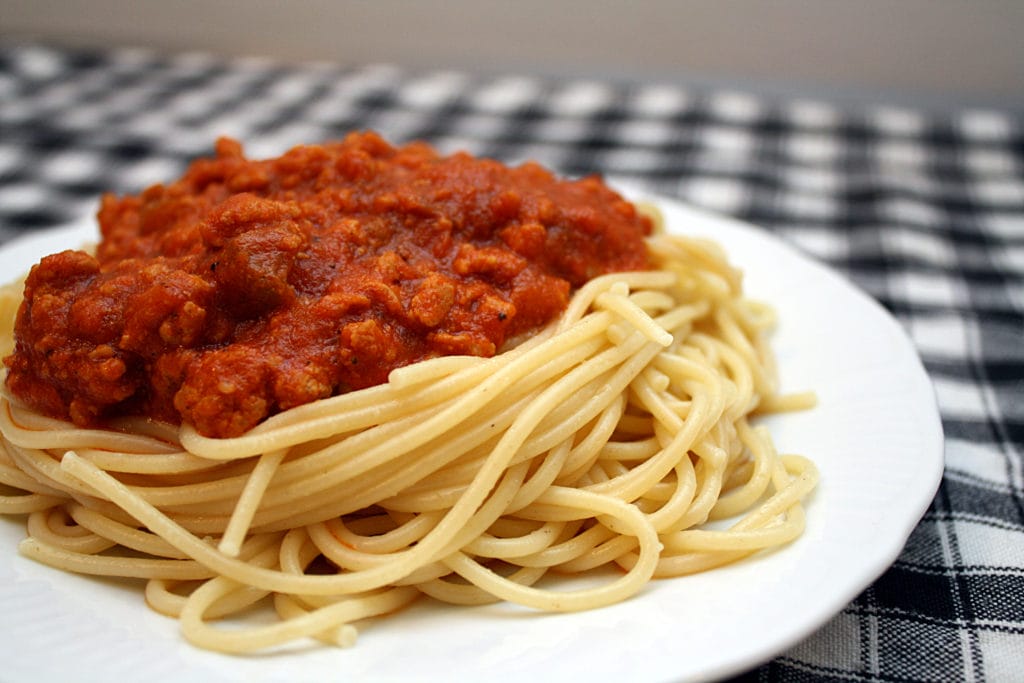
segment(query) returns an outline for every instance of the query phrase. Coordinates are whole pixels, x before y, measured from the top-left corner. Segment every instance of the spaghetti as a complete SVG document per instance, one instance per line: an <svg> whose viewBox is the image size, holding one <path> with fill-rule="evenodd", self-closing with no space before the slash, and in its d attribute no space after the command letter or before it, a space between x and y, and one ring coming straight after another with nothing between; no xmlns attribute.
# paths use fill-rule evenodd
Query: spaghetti
<svg viewBox="0 0 1024 683"><path fill-rule="evenodd" d="M739 275L716 244L657 232L646 240L654 270L600 275L577 290L559 319L517 346L492 357L444 356L392 370L386 383L282 410L238 437L220 438L139 417L123 417L99 430L36 413L9 394L0 399L0 513L27 515L28 536L18 549L38 561L75 573L146 579L145 600L156 611L179 618L185 638L201 648L236 653L270 648L305 636L349 646L363 620L394 612L423 596L465 606L505 600L547 612L593 609L634 597L651 579L703 571L794 540L804 529L803 502L816 484L816 469L805 457L777 454L766 428L751 424L758 412L808 408L813 396L780 396L767 335L775 320L769 307L744 298ZM271 625L224 629L216 624L259 603L270 603L280 619ZM595 582L582 589L560 589L559 576L595 575ZM12 285L0 336L10 349ZM621 570L608 579L607 566Z"/></svg>

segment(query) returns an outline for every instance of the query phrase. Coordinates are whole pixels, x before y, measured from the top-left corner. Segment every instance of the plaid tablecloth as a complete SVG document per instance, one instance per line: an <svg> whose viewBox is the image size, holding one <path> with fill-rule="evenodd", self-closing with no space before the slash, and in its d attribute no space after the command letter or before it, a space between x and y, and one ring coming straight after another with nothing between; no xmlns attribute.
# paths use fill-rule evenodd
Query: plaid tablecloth
<svg viewBox="0 0 1024 683"><path fill-rule="evenodd" d="M374 128L395 142L425 138L444 150L462 149L512 162L532 158L567 174L599 173L757 224L841 272L883 304L906 328L934 381L946 436L945 473L939 492L895 564L820 631L741 680L1024 681L1024 115L976 108L940 115L898 106L840 108L818 100L762 98L743 91L625 83L361 66L291 65L265 60L225 60L202 54L161 55L139 50L75 51L0 42L0 241L92 214L100 191L130 192L177 175L192 157L208 154L217 135L242 138L250 156L276 155L291 145L337 138L352 129Z"/></svg>

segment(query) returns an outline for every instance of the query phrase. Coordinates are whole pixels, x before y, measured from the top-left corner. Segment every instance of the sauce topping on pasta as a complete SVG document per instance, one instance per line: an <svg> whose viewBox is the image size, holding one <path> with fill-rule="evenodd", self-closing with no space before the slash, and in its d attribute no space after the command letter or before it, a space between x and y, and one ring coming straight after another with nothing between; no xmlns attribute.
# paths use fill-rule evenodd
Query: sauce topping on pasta
<svg viewBox="0 0 1024 683"><path fill-rule="evenodd" d="M564 310L572 289L598 274L649 268L645 240L651 222L598 179L561 180L534 163L513 167L463 154L442 156L422 142L394 148L374 133L358 133L336 143L296 148L273 160L246 160L237 141L220 140L215 158L197 160L174 184L152 186L135 197L104 196L98 216L102 238L94 255L70 250L44 258L30 273L15 329L16 349L6 360L9 390L34 409L88 426L118 415L147 415L173 423L190 422L203 435L223 437L239 435L274 413L321 398L382 383L394 368L439 355L494 355L509 340L544 325Z"/></svg>

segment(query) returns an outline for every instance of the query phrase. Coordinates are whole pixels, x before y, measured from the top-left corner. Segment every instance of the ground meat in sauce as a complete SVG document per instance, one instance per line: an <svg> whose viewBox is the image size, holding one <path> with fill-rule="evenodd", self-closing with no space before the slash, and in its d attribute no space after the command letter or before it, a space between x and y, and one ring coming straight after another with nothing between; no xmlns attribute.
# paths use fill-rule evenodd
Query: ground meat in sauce
<svg viewBox="0 0 1024 683"><path fill-rule="evenodd" d="M644 238L651 223L597 178L563 181L534 163L513 167L463 154L442 157L422 142L395 148L373 133L353 133L337 144L298 147L272 160L248 161L237 141L219 140L216 157L195 161L180 180L127 197L104 196L98 216L102 239L94 256L78 250L47 256L30 271L16 325L14 353L6 359L9 390L36 410L89 427L116 415L145 415L175 423L190 422L205 436L238 436L276 412L339 393L383 383L392 369L430 357L455 354L494 355L506 340L544 325L565 309L571 290L597 274L648 267Z"/></svg>

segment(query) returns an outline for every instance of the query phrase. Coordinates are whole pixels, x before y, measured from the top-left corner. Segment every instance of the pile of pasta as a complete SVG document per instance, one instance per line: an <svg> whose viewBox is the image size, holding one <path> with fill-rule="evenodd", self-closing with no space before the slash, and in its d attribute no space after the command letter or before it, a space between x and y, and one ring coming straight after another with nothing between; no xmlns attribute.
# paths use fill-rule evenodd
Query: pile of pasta
<svg viewBox="0 0 1024 683"><path fill-rule="evenodd" d="M185 638L199 647L231 653L258 650L306 637L349 646L363 621L393 612L424 596L465 606L504 600L544 611L586 610L616 603L642 592L651 579L703 571L794 540L805 527L803 504L818 478L809 459L777 453L765 428L752 424L755 415L813 405L813 394L780 396L767 337L775 321L771 308L744 298L740 274L713 242L658 233L648 239L657 270L597 277L574 294L568 309L551 327L493 358L440 357L393 371L388 383L284 411L238 438L211 440L188 428L124 418L106 429L85 429L34 413L6 395L0 401L0 513L27 515L27 536L18 547L25 556L74 573L145 579L145 599L154 610L179 618ZM219 621L248 611L271 603L279 620L225 629ZM597 575L582 588L560 585L559 576ZM2 338L10 344L10 300Z"/></svg>

